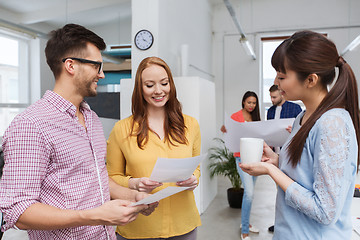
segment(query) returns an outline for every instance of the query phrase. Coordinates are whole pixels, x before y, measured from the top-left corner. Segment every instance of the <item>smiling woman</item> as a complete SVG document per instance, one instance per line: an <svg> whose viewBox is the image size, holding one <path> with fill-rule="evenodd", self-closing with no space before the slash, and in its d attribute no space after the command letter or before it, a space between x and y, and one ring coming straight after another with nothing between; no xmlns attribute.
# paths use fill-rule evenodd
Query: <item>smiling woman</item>
<svg viewBox="0 0 360 240"><path fill-rule="evenodd" d="M152 65L142 71L143 92L145 101L147 102L149 108L154 108L163 107L166 103L169 97L170 88L168 76L164 68L157 65Z"/></svg>
<svg viewBox="0 0 360 240"><path fill-rule="evenodd" d="M143 60L138 67L132 99L132 116L117 122L112 131L108 140L107 157L107 168L110 176L119 184L139 191L155 193L168 186L175 186L190 187L189 189L160 201L158 208L152 215L145 217L140 216L132 224L117 227L118 239L166 239L176 236L176 239L196 239L196 229L201 223L199 213L196 207L193 191L198 185L200 174L200 167L197 168L189 179L175 183L163 183L152 181L149 178L158 157L167 158L186 158L200 155L201 142L200 127L195 119L182 113L181 105L176 96L176 91L172 75L168 66L161 58L151 57Z"/></svg>

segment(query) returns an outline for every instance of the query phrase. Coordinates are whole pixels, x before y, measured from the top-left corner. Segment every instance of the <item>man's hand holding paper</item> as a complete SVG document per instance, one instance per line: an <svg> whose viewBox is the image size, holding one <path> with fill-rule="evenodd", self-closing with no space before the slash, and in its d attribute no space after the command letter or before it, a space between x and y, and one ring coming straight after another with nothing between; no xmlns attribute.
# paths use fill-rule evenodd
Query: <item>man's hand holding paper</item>
<svg viewBox="0 0 360 240"><path fill-rule="evenodd" d="M149 204L160 201L160 200L175 194L188 189L188 187L177 187L172 186L165 188L139 201L128 206L134 206L146 204Z"/></svg>

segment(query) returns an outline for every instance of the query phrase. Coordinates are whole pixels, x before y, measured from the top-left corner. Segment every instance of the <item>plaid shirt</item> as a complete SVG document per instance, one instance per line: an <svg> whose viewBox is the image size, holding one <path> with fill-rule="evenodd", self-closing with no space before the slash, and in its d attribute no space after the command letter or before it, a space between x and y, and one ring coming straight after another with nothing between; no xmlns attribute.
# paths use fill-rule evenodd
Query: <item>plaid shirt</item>
<svg viewBox="0 0 360 240"><path fill-rule="evenodd" d="M280 116L281 119L286 118L296 118L297 116L302 110L300 106L298 104L286 101L285 102L282 106ZM269 108L267 114L267 120L274 119L275 116L276 106L276 105L273 105L273 106Z"/></svg>
<svg viewBox="0 0 360 240"><path fill-rule="evenodd" d="M0 184L0 209L4 214L4 230L14 227L20 215L31 205L39 202L62 209L84 210L101 206L103 202L108 201L110 197L108 183L108 176L105 164L106 148L106 143L101 124L97 116L84 101L81 105L81 110L84 116L87 130L79 123L75 114L77 109L74 105L52 91L47 91L43 98L38 101L16 117L6 131L3 140L3 146L5 161L4 172ZM116 239L115 233L112 226L82 226L71 228L48 231L28 230L29 239L39 240L60 239L102 239Z"/></svg>

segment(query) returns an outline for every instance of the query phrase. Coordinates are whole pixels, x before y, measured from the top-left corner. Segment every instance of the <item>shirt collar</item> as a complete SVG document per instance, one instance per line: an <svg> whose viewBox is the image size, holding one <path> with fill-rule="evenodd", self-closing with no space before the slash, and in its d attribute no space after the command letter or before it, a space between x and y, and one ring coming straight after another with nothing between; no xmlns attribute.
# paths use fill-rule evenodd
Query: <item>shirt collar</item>
<svg viewBox="0 0 360 240"><path fill-rule="evenodd" d="M71 116L75 117L76 109L75 105L74 105L69 101L65 99L61 96L58 94L48 89L42 98L46 100L60 111L63 112L68 112ZM89 105L84 101L82 101L80 105L80 109L89 111L91 110Z"/></svg>

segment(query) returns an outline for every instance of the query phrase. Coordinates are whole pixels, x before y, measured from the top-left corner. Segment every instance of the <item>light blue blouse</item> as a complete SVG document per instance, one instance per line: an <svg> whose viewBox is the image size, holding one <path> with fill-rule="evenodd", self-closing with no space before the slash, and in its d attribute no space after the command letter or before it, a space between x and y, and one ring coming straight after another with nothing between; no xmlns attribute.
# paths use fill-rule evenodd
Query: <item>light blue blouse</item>
<svg viewBox="0 0 360 240"><path fill-rule="evenodd" d="M302 239L321 240L340 240L351 239L352 230L351 215L350 209L354 191L358 150L356 136L351 117L346 110L337 108L328 111L319 118L310 131L304 146L300 162L295 168L288 162L289 158L285 147L281 149L279 160L279 168L287 175L295 181L284 191L278 187L276 206L275 231L273 239L285 240L289 239L294 240ZM296 119L293 125L292 132L284 146L287 146L291 139L300 129L300 121L304 114L303 111Z"/></svg>

